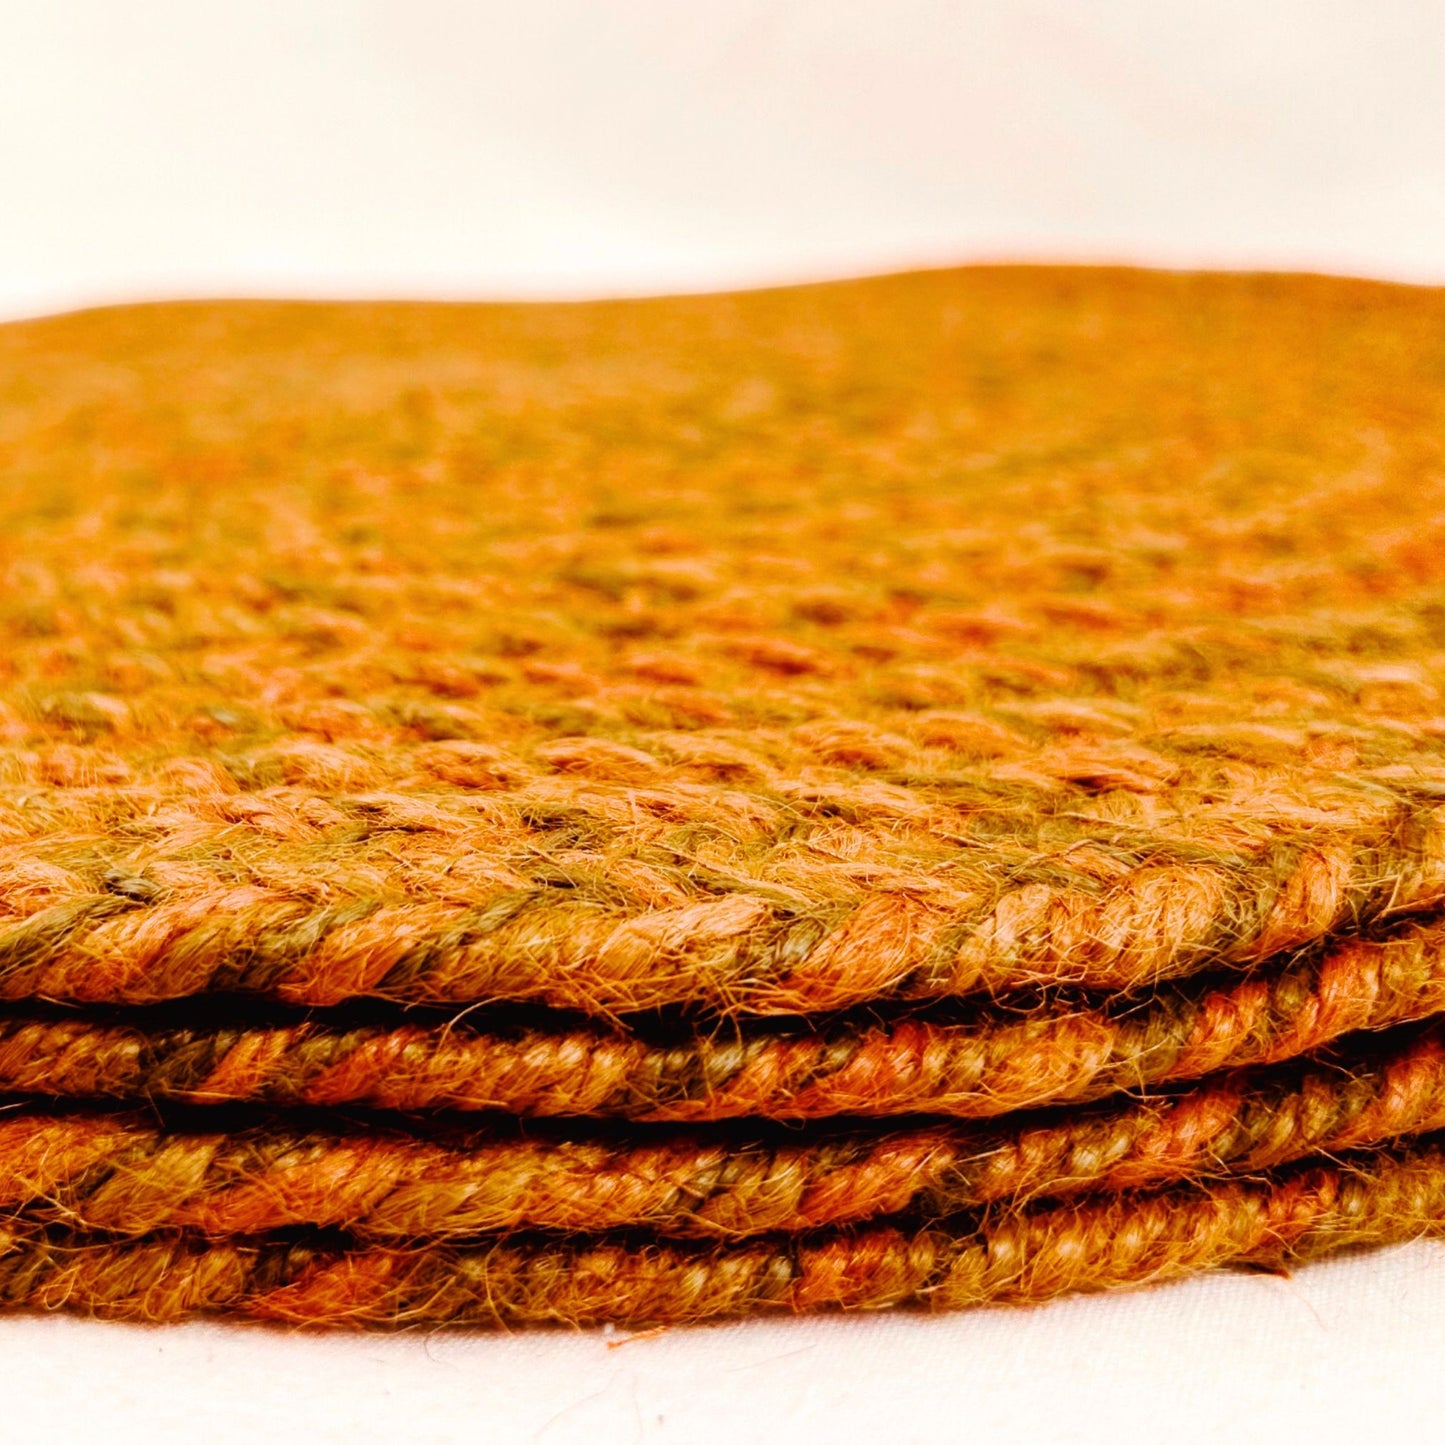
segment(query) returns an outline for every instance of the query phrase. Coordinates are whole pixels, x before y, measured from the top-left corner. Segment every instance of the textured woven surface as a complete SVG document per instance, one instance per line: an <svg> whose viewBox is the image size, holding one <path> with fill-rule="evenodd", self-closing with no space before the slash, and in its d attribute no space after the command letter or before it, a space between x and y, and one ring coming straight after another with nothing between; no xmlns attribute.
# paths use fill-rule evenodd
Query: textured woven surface
<svg viewBox="0 0 1445 1445"><path fill-rule="evenodd" d="M1349 1149L1374 1202L1360 1239L1406 1237L1435 1217L1396 1186L1440 1167L1428 1147L1401 1165L1368 1150L1439 1123L1442 1059L1434 1033L1351 1037L1429 1015L1445 1003L1445 466L1445 296L1324 279L989 268L739 296L577 306L203 304L116 309L0 329L0 1090L35 1098L0 1128L0 1199L14 1225L5 1269L90 1282L6 1288L14 1302L95 1304L148 1299L135 1274L181 1260L160 1316L208 1306L276 1316L274 1288L311 1321L697 1318L756 1305L1025 1298L1260 1253L1190 1236L1203 1201L1295 1199L1316 1152ZM936 1261L895 1287L804 1288L791 1230L844 1272L947 1216L951 1250L1033 1237L1024 1199L1092 1190L1057 1282L939 1288ZM1169 1218L1154 1264L1116 1268L1101 1242L1126 1219ZM374 1110L574 1116L538 1135ZM137 1101L304 1110L292 1116L139 1119ZM674 1257L645 1240L711 1229L768 1240ZM465 1308L451 1298L499 1248L528 1263ZM581 1255L612 1261L582 1293L529 1293ZM1306 1161L1281 1181L1203 1187L1199 1181ZM1304 1253L1340 1236L1333 1203L1297 1238ZM401 1260L447 1307L386 1286ZM806 1133L746 1138L764 1120L811 1120ZM497 1244L514 1227L589 1235ZM979 1134L903 1114L993 1120ZM688 1283L630 1288L652 1267Z"/></svg>

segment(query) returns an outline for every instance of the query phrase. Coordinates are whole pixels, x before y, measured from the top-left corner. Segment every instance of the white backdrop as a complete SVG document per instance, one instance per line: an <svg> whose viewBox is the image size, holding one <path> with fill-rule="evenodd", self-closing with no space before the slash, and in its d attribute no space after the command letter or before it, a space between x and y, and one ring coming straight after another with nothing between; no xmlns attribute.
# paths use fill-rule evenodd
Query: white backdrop
<svg viewBox="0 0 1445 1445"><path fill-rule="evenodd" d="M757 283L996 256L1329 269L1445 281L1445 4L1426 0L689 0L0 0L0 315L145 295L218 294L577 295Z"/></svg>
<svg viewBox="0 0 1445 1445"><path fill-rule="evenodd" d="M1322 269L1445 283L1445 4L1429 0L998 0L982 4L929 0L314 0L0 0L0 317L138 297L209 294L570 296L720 287L1006 256ZM934 1440L1334 1440L1435 1434L1445 1400L1445 1249L1420 1245L1303 1270L1296 1278L1215 1277L1144 1295L1067 1302L1030 1312L761 1322L616 1343L599 1335L319 1338L209 1324L149 1331L63 1319L0 1318L0 1416L7 1439L137 1441L559 1441Z"/></svg>

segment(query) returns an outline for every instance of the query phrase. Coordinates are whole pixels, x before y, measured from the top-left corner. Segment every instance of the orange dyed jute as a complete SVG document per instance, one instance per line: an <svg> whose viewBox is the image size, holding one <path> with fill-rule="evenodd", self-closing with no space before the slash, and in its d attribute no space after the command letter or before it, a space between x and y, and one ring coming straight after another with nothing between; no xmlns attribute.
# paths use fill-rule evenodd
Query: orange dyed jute
<svg viewBox="0 0 1445 1445"><path fill-rule="evenodd" d="M699 1320L753 1310L1021 1301L1438 1232L1445 1212L1445 896L1445 293L1316 278L988 267L730 296L582 305L196 303L116 308L0 328L0 1096L0 1301L162 1319L204 1310L322 1325Z"/></svg>

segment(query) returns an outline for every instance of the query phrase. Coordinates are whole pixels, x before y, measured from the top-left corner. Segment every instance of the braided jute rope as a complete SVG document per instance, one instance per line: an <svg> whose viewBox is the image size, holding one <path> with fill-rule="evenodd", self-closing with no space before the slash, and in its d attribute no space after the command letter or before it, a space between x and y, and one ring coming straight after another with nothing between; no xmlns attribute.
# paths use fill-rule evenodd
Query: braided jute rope
<svg viewBox="0 0 1445 1445"><path fill-rule="evenodd" d="M801 1231L904 1212L940 1219L987 1204L1087 1191L1116 1191L1236 1172L1256 1173L1318 1153L1334 1153L1445 1128L1445 1024L1348 1070L1338 1064L1230 1075L1179 1095L986 1131L936 1125L880 1133L859 1131L813 1140L547 1140L479 1135L437 1141L389 1131L302 1130L284 1123L230 1133L161 1130L144 1116L14 1115L0 1119L0 1211L80 1230L132 1235L179 1227L216 1237L256 1234L299 1226L341 1227L360 1238L386 1241L461 1237L526 1228L591 1232L641 1227L668 1237L723 1237Z"/></svg>
<svg viewBox="0 0 1445 1445"><path fill-rule="evenodd" d="M313 1327L388 1328L483 1325L695 1322L760 1311L860 1310L912 1304L943 1311L990 1303L1042 1301L1069 1292L1158 1283L1199 1269L1250 1264L1275 1267L1350 1246L1396 1243L1445 1230L1445 1153L1430 1145L1416 1150L1362 1156L1339 1165L1294 1168L1273 1179L1187 1187L1156 1194L1108 1196L1071 1204L1003 1211L968 1230L877 1228L711 1245L646 1242L486 1241L459 1245L337 1245L266 1238L204 1241L180 1232L122 1241L53 1234L28 1224L0 1228L0 1304L161 1322L212 1312Z"/></svg>
<svg viewBox="0 0 1445 1445"><path fill-rule="evenodd" d="M1342 927L1445 903L1445 813L1432 807L1392 814L1359 837L1329 829L1206 863L1166 847L1083 849L1081 837L1055 856L967 848L915 875L899 868L870 893L842 886L784 901L743 883L666 908L612 904L584 881L500 890L465 904L356 898L321 906L250 885L162 886L151 877L107 874L106 885L0 925L0 999L53 998L95 1003L146 1003L221 990L319 1006L365 996L414 1003L532 1002L606 1016L683 1004L724 1015L809 1013L886 1000L936 1000L1057 983L1129 991L1208 967L1252 965ZM462 853L492 840L459 832L448 843ZM299 862L289 891L310 886ZM290 866L283 849L270 862L280 871Z"/></svg>
<svg viewBox="0 0 1445 1445"><path fill-rule="evenodd" d="M497 1110L515 1114L693 1122L755 1116L780 1119L928 1113L980 1119L1038 1105L1093 1100L1122 1089L1192 1079L1229 1067L1276 1062L1315 1050L1350 1032L1377 1029L1445 1010L1445 923L1408 925L1387 940L1346 940L1274 972L1165 990L1123 1008L1108 1004L1023 1013L989 1012L968 1025L906 1020L890 1025L849 1024L779 1035L725 1031L664 1046L622 1031L529 1029L503 1035L413 1024L341 1028L318 1019L282 1026L150 1028L89 1018L15 1013L0 1015L0 1091L83 1098L168 1099L194 1104L252 1102L278 1106L356 1105L399 1110Z"/></svg>
<svg viewBox="0 0 1445 1445"><path fill-rule="evenodd" d="M782 292L585 307L207 305L121 308L0 328L0 998L125 1004L237 991L320 1007L358 997L444 1004L527 1001L610 1016L672 1004L727 1017L1019 991L1043 983L1138 991L1203 968L1246 968L1339 932L1445 903L1442 401L1436 348L1445 295L1312 280L985 268Z"/></svg>

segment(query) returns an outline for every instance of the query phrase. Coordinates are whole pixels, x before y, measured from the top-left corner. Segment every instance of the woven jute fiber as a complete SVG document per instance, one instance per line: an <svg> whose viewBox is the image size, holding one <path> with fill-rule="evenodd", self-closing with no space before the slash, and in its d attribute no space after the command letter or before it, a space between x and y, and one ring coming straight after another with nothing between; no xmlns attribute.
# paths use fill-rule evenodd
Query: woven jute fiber
<svg viewBox="0 0 1445 1445"><path fill-rule="evenodd" d="M0 1301L163 1320L203 1310L324 1325L702 1320L752 1310L1015 1301L1432 1234L1445 1222L1445 1034L1445 900L1445 293L1319 278L1044 268L980 268L726 296L574 305L195 303L122 307L0 327L0 1088Z"/></svg>

